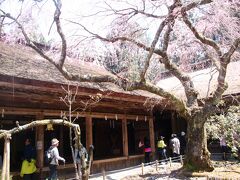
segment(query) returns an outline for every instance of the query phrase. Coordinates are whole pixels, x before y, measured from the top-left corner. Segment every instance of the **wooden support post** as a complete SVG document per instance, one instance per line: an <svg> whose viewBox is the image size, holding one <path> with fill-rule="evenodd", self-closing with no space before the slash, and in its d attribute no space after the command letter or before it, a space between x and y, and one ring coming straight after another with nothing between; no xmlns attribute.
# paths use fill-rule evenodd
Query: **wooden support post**
<svg viewBox="0 0 240 180"><path fill-rule="evenodd" d="M60 126L60 137L59 138L60 142L64 142L64 134L63 136L64 132L64 126ZM60 155L63 156L63 154L64 144L62 143L60 143L59 150Z"/></svg>
<svg viewBox="0 0 240 180"><path fill-rule="evenodd" d="M180 155L180 160L182 166L183 164L183 160L182 155Z"/></svg>
<svg viewBox="0 0 240 180"><path fill-rule="evenodd" d="M128 136L127 125L127 121L126 114L122 120L122 134L123 142L122 140L123 144L123 154L124 156L128 156Z"/></svg>
<svg viewBox="0 0 240 180"><path fill-rule="evenodd" d="M42 170L44 166L44 126L37 126L36 129L36 135L35 133L36 139L36 149L37 155L36 160L37 166L39 169L39 179L41 179L42 175ZM36 120L39 120L44 119L44 115L43 114L39 114L36 116Z"/></svg>
<svg viewBox="0 0 240 180"><path fill-rule="evenodd" d="M103 168L102 170L103 180L107 179L106 178L105 169Z"/></svg>
<svg viewBox="0 0 240 180"><path fill-rule="evenodd" d="M10 180L10 146L11 134L7 134L5 137L4 147L3 164L1 178L1 180Z"/></svg>
<svg viewBox="0 0 240 180"><path fill-rule="evenodd" d="M141 164L142 170L142 175L144 175L144 163Z"/></svg>
<svg viewBox="0 0 240 180"><path fill-rule="evenodd" d="M169 157L170 167L172 166L172 161L171 157Z"/></svg>
<svg viewBox="0 0 240 180"><path fill-rule="evenodd" d="M156 162L156 171L158 171L158 160L154 161Z"/></svg>
<svg viewBox="0 0 240 180"><path fill-rule="evenodd" d="M92 118L89 114L87 117L86 115L86 148L89 150L90 145L93 145L93 141L92 130Z"/></svg>
<svg viewBox="0 0 240 180"><path fill-rule="evenodd" d="M152 116L149 120L149 128L150 142L151 147L152 151L153 154L155 151L155 147L154 132L154 128L153 119Z"/></svg>

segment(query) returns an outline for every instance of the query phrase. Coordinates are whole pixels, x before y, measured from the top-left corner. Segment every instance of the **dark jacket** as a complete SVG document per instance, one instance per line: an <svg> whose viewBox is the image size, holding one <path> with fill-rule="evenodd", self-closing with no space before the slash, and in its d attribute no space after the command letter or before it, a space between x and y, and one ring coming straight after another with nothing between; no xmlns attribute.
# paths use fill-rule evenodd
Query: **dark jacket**
<svg viewBox="0 0 240 180"><path fill-rule="evenodd" d="M31 159L36 159L36 151L34 147L30 144L28 146L27 144L24 148L23 160L24 159L25 159L29 161L31 161Z"/></svg>

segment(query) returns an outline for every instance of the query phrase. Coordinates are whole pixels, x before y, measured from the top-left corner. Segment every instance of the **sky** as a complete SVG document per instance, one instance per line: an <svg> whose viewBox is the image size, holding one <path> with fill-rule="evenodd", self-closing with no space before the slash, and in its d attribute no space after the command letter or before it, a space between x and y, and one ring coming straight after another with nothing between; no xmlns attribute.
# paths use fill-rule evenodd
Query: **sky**
<svg viewBox="0 0 240 180"><path fill-rule="evenodd" d="M111 16L108 11L105 10L109 8L108 4L117 9L122 9L128 7L134 7L142 1L136 0L121 1L117 0L62 0L62 12L61 16L62 20L70 20L79 22L85 26L92 31L99 34L106 35L108 31L109 26L115 17ZM47 40L57 37L56 29L53 27L50 34L48 34L50 28L53 21L53 16L55 8L52 0L44 0L36 5L33 0L24 0L23 5L17 0L5 0L0 6L5 12L9 12L16 17L19 13L22 6L22 14L32 13L34 18L34 22L40 27L41 32ZM62 21L62 26L66 36L69 37L79 35L87 35L85 31L84 33L81 28L66 21ZM143 21L139 18L137 19L133 19L144 26L150 27L153 33L158 24L154 23L149 19ZM155 13L161 14L166 13L166 9L164 7L160 8L159 13L155 11ZM150 8L150 11L154 11L149 7L147 5L146 9Z"/></svg>
<svg viewBox="0 0 240 180"><path fill-rule="evenodd" d="M25 14L31 13L33 17L36 24L40 26L40 31L45 35L43 36L48 37L48 34L50 28L53 20L53 17L55 9L53 2L50 0L45 0L41 3L36 4L32 1L34 0L25 0L22 6L22 3L17 0L5 0L1 5L1 10L2 8L5 12L9 12L12 16L17 17L22 7L22 16L27 15ZM87 0L63 0L62 12L61 17L63 19L67 19L76 21L80 21L84 24L85 22L89 27L92 23L92 25L95 23L93 18L88 18L87 23L86 22L82 16L90 14L93 10L97 10L96 3L98 0L89 1ZM69 33L75 30L75 27L72 25L68 25L70 24L63 21L63 28ZM53 26L53 28L52 32L49 36L51 38L55 36L56 34Z"/></svg>

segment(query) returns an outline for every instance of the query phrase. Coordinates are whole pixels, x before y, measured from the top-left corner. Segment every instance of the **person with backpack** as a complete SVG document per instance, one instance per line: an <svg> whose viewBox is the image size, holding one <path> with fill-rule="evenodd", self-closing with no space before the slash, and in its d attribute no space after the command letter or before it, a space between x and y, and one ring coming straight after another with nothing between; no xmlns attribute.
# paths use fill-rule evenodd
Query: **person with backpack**
<svg viewBox="0 0 240 180"><path fill-rule="evenodd" d="M51 180L57 180L57 167L59 164L59 160L64 162L63 163L65 164L65 160L64 158L59 156L59 152L57 146L58 148L59 142L55 137L54 139L52 139L50 148L49 149L47 152L47 156L49 157L49 164L50 174L48 179Z"/></svg>

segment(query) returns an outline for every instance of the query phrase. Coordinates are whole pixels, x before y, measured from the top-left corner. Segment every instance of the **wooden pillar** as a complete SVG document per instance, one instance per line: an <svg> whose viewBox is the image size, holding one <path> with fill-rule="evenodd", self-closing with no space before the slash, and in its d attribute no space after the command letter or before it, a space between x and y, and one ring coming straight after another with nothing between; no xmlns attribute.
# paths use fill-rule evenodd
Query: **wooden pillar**
<svg viewBox="0 0 240 180"><path fill-rule="evenodd" d="M36 146L37 158L36 160L37 166L39 169L40 179L42 175L42 170L44 166L44 126L37 126L36 129ZM40 120L44 119L44 115L43 114L39 114L36 116L36 120Z"/></svg>
<svg viewBox="0 0 240 180"><path fill-rule="evenodd" d="M88 117L87 115L85 119L86 121L86 148L89 150L90 145L93 145L93 141L92 128L92 118L89 114Z"/></svg>
<svg viewBox="0 0 240 180"><path fill-rule="evenodd" d="M127 125L127 121L126 114L122 120L122 134L123 142L122 140L123 144L123 156L128 156L128 136Z"/></svg>
<svg viewBox="0 0 240 180"><path fill-rule="evenodd" d="M153 154L155 151L155 144L154 133L154 129L153 118L151 118L153 117L149 118L149 128L150 142L151 147Z"/></svg>
<svg viewBox="0 0 240 180"><path fill-rule="evenodd" d="M64 126L60 126L60 134L59 141L63 143L60 143L59 148L59 152L62 157L63 155L63 151L64 143L63 145L64 139L64 134L63 136L64 130Z"/></svg>
<svg viewBox="0 0 240 180"><path fill-rule="evenodd" d="M4 145L3 164L1 178L3 180L10 180L10 146L11 134L7 134L5 137Z"/></svg>

